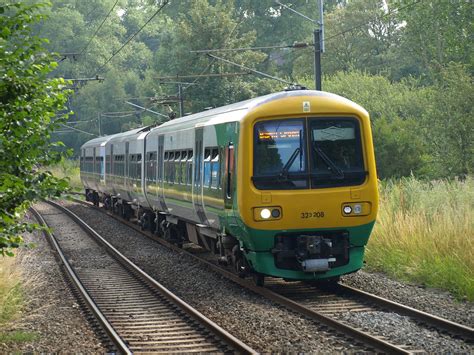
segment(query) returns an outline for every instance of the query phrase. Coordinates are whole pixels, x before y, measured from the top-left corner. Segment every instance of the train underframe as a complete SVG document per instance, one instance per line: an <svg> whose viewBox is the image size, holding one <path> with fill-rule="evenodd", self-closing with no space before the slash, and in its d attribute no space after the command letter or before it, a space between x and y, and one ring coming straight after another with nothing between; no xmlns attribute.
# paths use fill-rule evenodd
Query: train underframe
<svg viewBox="0 0 474 355"><path fill-rule="evenodd" d="M345 230L308 233L285 233L274 236L273 249L268 252L259 254L245 250L234 236L212 232L206 227L182 220L165 212L148 209L115 196L101 193L86 188L85 199L98 207L102 202L103 207L126 220L135 219L142 230L150 232L179 247L186 243L192 243L210 251L217 256L219 263L230 267L241 277L252 276L257 285L263 285L265 275L273 275L267 270L270 263L274 269L282 270L283 274L278 276L289 280L304 279L311 281L338 282L340 276L331 272L334 268L347 269L347 273L356 271L360 266L353 270L347 268L351 258L349 233ZM324 280L314 275L321 275L328 273Z"/></svg>

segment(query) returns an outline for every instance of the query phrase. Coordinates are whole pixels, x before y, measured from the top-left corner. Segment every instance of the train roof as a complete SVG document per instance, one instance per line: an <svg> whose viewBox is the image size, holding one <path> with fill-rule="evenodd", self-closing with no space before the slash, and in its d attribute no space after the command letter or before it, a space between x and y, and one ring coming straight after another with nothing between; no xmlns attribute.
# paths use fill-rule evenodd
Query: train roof
<svg viewBox="0 0 474 355"><path fill-rule="evenodd" d="M95 138L84 143L81 147L81 149L92 147L96 147L105 145L107 141L111 139L113 136L114 135L110 135L108 136L103 136Z"/></svg>
<svg viewBox="0 0 474 355"><path fill-rule="evenodd" d="M124 132L112 135L110 140L112 140L115 142L120 142L138 134L147 133L153 128L155 127L154 125L152 126L148 126L139 128Z"/></svg>
<svg viewBox="0 0 474 355"><path fill-rule="evenodd" d="M366 112L362 107L347 99L341 96L327 92L311 90L292 90L274 93L216 108L168 121L158 126L148 126L108 136L95 138L85 143L81 148L91 147L105 145L110 139L121 141L121 140L140 133L146 135L150 132L167 132L175 130L176 126L185 127L195 127L200 125L213 124L213 119L219 119L216 123L235 122L239 122L246 116L248 112L261 105L291 97L319 97L334 100L341 104L362 111Z"/></svg>
<svg viewBox="0 0 474 355"><path fill-rule="evenodd" d="M198 126L212 120L215 117L219 117L219 123L231 122L236 121L241 121L249 111L261 105L290 97L306 97L311 96L332 99L348 106L356 106L363 111L363 108L351 101L338 95L322 91L308 90L293 90L291 91L284 91L270 94L235 103L217 108L201 112L166 122L155 128L151 131L167 131L174 130L176 125L183 126Z"/></svg>
<svg viewBox="0 0 474 355"><path fill-rule="evenodd" d="M145 126L147 127L142 127L128 131L114 134L106 136L99 137L88 141L81 146L81 149L85 148L103 146L108 142L113 139L115 142L115 140L119 140L119 141L130 136L143 132L147 132L153 128L155 126Z"/></svg>

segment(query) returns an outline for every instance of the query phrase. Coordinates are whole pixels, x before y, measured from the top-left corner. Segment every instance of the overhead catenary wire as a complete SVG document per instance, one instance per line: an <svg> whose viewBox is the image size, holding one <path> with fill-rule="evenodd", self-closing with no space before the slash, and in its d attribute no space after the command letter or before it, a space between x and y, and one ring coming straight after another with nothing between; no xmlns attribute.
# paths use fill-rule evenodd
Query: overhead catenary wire
<svg viewBox="0 0 474 355"><path fill-rule="evenodd" d="M96 134L91 133L74 127L72 126L70 126L66 124L61 124L62 126L72 130L80 132L86 134L91 135L97 137L99 136Z"/></svg>
<svg viewBox="0 0 474 355"><path fill-rule="evenodd" d="M90 120L71 121L68 121L67 124L74 124L81 123L94 122L98 120L96 119L92 119Z"/></svg>
<svg viewBox="0 0 474 355"><path fill-rule="evenodd" d="M131 110L127 111L121 111L103 112L99 113L104 116L109 115L111 116L116 115L129 114L133 114L139 112L136 110Z"/></svg>
<svg viewBox="0 0 474 355"><path fill-rule="evenodd" d="M199 53L222 52L240 51L255 50L275 49L298 48L305 48L309 46L313 46L315 44L305 43L295 43L291 45L281 45L265 46L251 47L233 48L211 49L196 50L192 50L189 52L194 53Z"/></svg>
<svg viewBox="0 0 474 355"><path fill-rule="evenodd" d="M217 60L220 60L227 63L241 68L245 70L247 70L270 79L276 80L286 84L292 85L294 84L290 82L285 80L268 74L245 66L220 57L214 55L207 52L207 56L211 57Z"/></svg>
<svg viewBox="0 0 474 355"><path fill-rule="evenodd" d="M94 33L89 40L85 47L80 51L79 55L84 54L87 49L91 43L93 39L97 34L102 27L105 22L110 15L117 4L118 2L118 0L116 0L106 16L101 23L97 28Z"/></svg>
<svg viewBox="0 0 474 355"><path fill-rule="evenodd" d="M217 48L213 49L191 50L190 53L201 53L224 52L240 51L255 50L278 49L296 48L297 49L303 48L303 49L314 45L314 43L304 43L295 43L292 45L281 45L263 46L253 47L231 48ZM325 41L335 38L344 34L352 31L356 29L364 26L376 18L371 18L369 22L365 22L361 24L357 25L338 33L331 36L325 39ZM380 17L383 18L390 16L394 13L407 9L421 2L423 0L416 0L416 1L403 7L398 8L391 10L386 14ZM286 5L279 3L281 2L275 1L280 5L284 6ZM309 18L307 18L313 22L316 22Z"/></svg>
<svg viewBox="0 0 474 355"><path fill-rule="evenodd" d="M97 76L103 69L117 54L129 43L141 32L146 25L154 19L169 2L169 0L165 0L161 6L155 12L134 34L128 38L126 42L116 51L101 65L97 71Z"/></svg>
<svg viewBox="0 0 474 355"><path fill-rule="evenodd" d="M143 112L143 110L141 111L137 111L133 113L120 115L111 115L101 114L100 113L101 117L112 118L124 118L129 117L136 116L136 114Z"/></svg>
<svg viewBox="0 0 474 355"><path fill-rule="evenodd" d="M244 18L245 17L241 17L240 21L237 22L232 30L224 41L225 42L223 44L225 48L227 43L231 38L231 37L234 33L240 24L243 22ZM217 59L213 59L200 74L201 75L203 75L214 63ZM197 81L199 81L202 76L199 76L190 84L182 88L185 89L197 83Z"/></svg>

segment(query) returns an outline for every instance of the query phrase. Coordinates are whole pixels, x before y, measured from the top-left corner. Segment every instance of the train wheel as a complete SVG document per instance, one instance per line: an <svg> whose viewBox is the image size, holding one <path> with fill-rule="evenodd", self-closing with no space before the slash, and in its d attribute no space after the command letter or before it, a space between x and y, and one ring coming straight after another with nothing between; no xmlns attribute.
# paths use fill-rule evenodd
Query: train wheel
<svg viewBox="0 0 474 355"><path fill-rule="evenodd" d="M255 271L252 275L254 283L258 286L262 287L264 286L265 276L263 274L256 272Z"/></svg>
<svg viewBox="0 0 474 355"><path fill-rule="evenodd" d="M100 201L99 195L98 193L94 191L92 197L93 202L94 206L99 207L99 199Z"/></svg>
<svg viewBox="0 0 474 355"><path fill-rule="evenodd" d="M236 244L232 249L232 257L231 257L235 272L237 273L240 278L245 278L247 275L247 270L244 258L242 253L238 244Z"/></svg>
<svg viewBox="0 0 474 355"><path fill-rule="evenodd" d="M105 196L103 207L105 208L103 209L110 210L111 208L111 198L107 196L106 198Z"/></svg>

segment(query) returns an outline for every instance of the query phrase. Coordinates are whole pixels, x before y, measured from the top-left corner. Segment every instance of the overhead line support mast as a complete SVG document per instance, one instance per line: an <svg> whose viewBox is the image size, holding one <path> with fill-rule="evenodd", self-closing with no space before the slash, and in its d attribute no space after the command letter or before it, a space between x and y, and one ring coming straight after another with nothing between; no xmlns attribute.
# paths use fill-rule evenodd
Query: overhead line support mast
<svg viewBox="0 0 474 355"><path fill-rule="evenodd" d="M281 6L298 15L312 22L316 27L313 32L314 42L314 70L315 86L316 90L322 90L322 86L321 81L322 81L321 58L321 53L324 53L325 50L324 45L324 30L323 7L323 0L318 0L319 4L319 21L313 19L307 16L276 0L275 2Z"/></svg>

